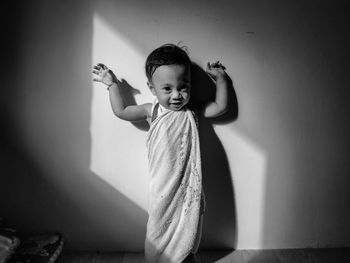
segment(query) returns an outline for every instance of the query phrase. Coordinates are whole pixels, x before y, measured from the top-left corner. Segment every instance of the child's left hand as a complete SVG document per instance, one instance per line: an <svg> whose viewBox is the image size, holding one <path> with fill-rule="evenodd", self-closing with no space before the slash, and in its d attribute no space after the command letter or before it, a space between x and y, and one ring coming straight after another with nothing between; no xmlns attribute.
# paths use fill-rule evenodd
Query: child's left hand
<svg viewBox="0 0 350 263"><path fill-rule="evenodd" d="M218 61L214 62L216 63L209 63L208 61L206 71L209 76L213 78L215 81L219 79L217 78L225 77L226 73L225 71L225 67Z"/></svg>

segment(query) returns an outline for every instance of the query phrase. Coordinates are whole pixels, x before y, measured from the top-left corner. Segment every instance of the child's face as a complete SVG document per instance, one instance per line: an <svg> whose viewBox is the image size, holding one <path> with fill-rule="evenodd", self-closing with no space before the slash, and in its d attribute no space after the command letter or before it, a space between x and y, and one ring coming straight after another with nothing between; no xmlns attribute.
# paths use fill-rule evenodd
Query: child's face
<svg viewBox="0 0 350 263"><path fill-rule="evenodd" d="M157 68L153 74L152 81L148 84L150 88L152 93L157 97L160 104L166 108L175 111L179 110L189 102L190 97L191 79L190 70L183 65L175 65L164 65Z"/></svg>

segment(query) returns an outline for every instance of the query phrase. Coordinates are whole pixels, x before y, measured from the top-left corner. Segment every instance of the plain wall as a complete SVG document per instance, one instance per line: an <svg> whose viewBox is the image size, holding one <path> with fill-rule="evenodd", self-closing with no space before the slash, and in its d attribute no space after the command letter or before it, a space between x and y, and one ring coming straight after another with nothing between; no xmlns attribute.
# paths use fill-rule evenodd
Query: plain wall
<svg viewBox="0 0 350 263"><path fill-rule="evenodd" d="M350 246L349 209L350 168L347 160L349 145L349 55L348 6L345 2L329 3L262 1L207 1L132 1L73 2L61 1L36 1L18 6L8 5L2 23L7 40L3 44L1 114L3 121L1 144L0 214L6 222L26 233L61 232L67 240L66 248L78 249L142 251L147 219L147 197L148 181L145 142L147 132L139 127L115 118L110 108L107 92L103 86L92 82L91 66L98 62L104 62L121 78L125 79L127 93L139 103L152 100L143 71L144 61L149 51L167 42L185 44L193 61L202 69L208 61L220 60L226 67L237 97L238 115L225 121L204 121L201 130L204 185L208 206L203 229L202 248L273 248ZM205 83L203 72L199 71L198 82Z"/></svg>

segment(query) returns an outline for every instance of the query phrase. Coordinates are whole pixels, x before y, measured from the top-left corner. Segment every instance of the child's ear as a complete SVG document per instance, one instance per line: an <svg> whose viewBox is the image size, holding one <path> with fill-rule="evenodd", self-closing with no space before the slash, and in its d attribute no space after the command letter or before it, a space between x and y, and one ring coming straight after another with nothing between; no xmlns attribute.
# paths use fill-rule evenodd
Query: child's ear
<svg viewBox="0 0 350 263"><path fill-rule="evenodd" d="M151 82L148 81L147 84L150 90L155 97L156 95L155 90Z"/></svg>

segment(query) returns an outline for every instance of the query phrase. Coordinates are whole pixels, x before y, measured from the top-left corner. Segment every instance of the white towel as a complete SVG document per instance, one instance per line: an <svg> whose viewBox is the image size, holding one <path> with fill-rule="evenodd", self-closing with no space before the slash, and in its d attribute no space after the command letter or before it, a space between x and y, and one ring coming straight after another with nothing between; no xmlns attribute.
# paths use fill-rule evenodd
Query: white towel
<svg viewBox="0 0 350 263"><path fill-rule="evenodd" d="M178 263L184 260L188 254L197 252L201 233L200 217L204 211L205 204L204 195L202 188L202 178L199 139L197 126L193 112L189 110L173 111L167 109L152 122L147 139L147 147L148 151L150 179L148 211L149 215L145 244L145 254L146 262L152 263L163 262L172 263L170 262Z"/></svg>

